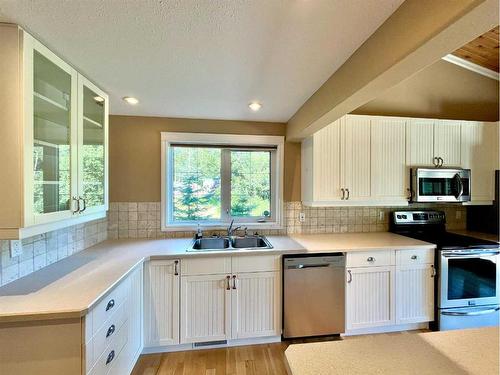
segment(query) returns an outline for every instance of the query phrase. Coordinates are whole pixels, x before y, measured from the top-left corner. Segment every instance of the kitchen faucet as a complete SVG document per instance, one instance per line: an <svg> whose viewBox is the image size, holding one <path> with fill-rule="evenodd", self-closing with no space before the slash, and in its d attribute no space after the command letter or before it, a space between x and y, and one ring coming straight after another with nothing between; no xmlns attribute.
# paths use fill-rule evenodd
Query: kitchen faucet
<svg viewBox="0 0 500 375"><path fill-rule="evenodd" d="M234 228L233 229L234 219L232 219L230 224L227 230L227 235L228 237L232 236L233 232L234 232L242 227L240 226L238 226Z"/></svg>

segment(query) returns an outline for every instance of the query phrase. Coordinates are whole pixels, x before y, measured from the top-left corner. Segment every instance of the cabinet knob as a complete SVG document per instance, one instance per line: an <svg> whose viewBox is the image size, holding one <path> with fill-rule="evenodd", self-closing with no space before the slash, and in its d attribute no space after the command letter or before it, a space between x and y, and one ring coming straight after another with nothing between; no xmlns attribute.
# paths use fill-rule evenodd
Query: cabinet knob
<svg viewBox="0 0 500 375"><path fill-rule="evenodd" d="M106 311L108 311L114 307L115 305L115 300L113 299L111 299L108 303L106 307Z"/></svg>
<svg viewBox="0 0 500 375"><path fill-rule="evenodd" d="M368 257L367 260L369 262L374 262L375 260L375 258L373 257Z"/></svg>
<svg viewBox="0 0 500 375"><path fill-rule="evenodd" d="M416 255L412 255L411 258L413 260L415 260L419 257Z"/></svg>
<svg viewBox="0 0 500 375"><path fill-rule="evenodd" d="M113 349L109 354L106 361L106 365L107 365L112 362L115 357L115 352Z"/></svg>
<svg viewBox="0 0 500 375"><path fill-rule="evenodd" d="M106 338L107 338L112 335L115 331L115 327L116 328L114 324L112 324L108 329L106 336Z"/></svg>

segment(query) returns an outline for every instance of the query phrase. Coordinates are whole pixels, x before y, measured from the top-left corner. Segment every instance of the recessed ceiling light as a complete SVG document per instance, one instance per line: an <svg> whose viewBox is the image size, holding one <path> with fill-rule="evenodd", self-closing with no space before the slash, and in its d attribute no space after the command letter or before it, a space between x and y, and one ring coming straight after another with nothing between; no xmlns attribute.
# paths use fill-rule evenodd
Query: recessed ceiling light
<svg viewBox="0 0 500 375"><path fill-rule="evenodd" d="M94 96L94 98L93 98L95 102L100 103L104 102L104 98L103 98L100 96Z"/></svg>
<svg viewBox="0 0 500 375"><path fill-rule="evenodd" d="M254 102L249 103L249 107L252 111L256 112L260 110L262 106L259 102L254 101Z"/></svg>
<svg viewBox="0 0 500 375"><path fill-rule="evenodd" d="M137 98L131 97L123 97L123 100L127 102L128 104L135 105L139 103L139 100Z"/></svg>

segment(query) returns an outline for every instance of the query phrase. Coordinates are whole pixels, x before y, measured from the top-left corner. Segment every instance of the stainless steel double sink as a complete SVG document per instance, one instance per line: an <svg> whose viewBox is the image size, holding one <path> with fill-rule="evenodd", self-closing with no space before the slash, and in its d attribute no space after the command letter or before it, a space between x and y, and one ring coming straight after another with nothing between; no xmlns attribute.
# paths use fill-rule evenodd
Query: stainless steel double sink
<svg viewBox="0 0 500 375"><path fill-rule="evenodd" d="M273 249L273 247L265 236L255 235L256 236L235 237L231 236L217 237L212 237L195 239L188 249L186 251L210 251L241 250Z"/></svg>

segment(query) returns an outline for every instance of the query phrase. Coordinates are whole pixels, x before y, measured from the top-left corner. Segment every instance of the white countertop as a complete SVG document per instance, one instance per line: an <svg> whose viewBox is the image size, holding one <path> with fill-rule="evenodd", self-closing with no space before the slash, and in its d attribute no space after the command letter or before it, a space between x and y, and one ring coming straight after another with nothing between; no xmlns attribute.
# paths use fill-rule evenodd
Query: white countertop
<svg viewBox="0 0 500 375"><path fill-rule="evenodd" d="M381 250L389 250L416 249L420 248L425 249L434 248L437 246L422 241L399 235L388 232L376 232L374 233L354 233L332 234L298 235L291 235L290 237L305 248L309 252L337 251L342 252L358 251Z"/></svg>
<svg viewBox="0 0 500 375"><path fill-rule="evenodd" d="M384 334L351 338L339 341L292 345L286 350L285 355L292 375L365 375L369 374L392 375L414 374L423 375L458 375L463 374L476 375L498 375L500 370L499 361L499 327L488 328L421 333Z"/></svg>
<svg viewBox="0 0 500 375"><path fill-rule="evenodd" d="M191 252L186 251L192 240L188 238L176 239L109 240L55 263L36 272L0 288L0 322L68 318L81 317L121 280L138 265L149 259L158 259L259 254L309 253L329 251L340 251L344 252L375 249L433 248L434 245L389 233L360 233L356 234L306 235L290 237L284 236L268 236L274 249L247 251L243 250L227 251Z"/></svg>

